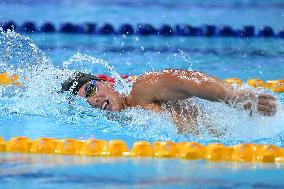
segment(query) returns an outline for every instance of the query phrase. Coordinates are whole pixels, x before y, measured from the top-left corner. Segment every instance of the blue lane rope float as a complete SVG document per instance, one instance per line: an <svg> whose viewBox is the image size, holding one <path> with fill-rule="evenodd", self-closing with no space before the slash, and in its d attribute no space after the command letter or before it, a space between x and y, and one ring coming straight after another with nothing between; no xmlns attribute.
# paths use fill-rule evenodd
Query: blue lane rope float
<svg viewBox="0 0 284 189"><path fill-rule="evenodd" d="M107 35L112 34L114 34L115 30L113 26L110 24L107 23L105 24L99 28L97 34Z"/></svg>
<svg viewBox="0 0 284 189"><path fill-rule="evenodd" d="M135 31L132 25L128 24L122 24L119 29L119 31L118 29L119 34L126 35L131 35L135 33Z"/></svg>
<svg viewBox="0 0 284 189"><path fill-rule="evenodd" d="M51 33L55 32L56 30L56 29L52 23L46 22L48 23L44 23L39 29L40 32Z"/></svg>
<svg viewBox="0 0 284 189"><path fill-rule="evenodd" d="M35 23L31 22L26 22L21 26L20 30L21 28L21 32L22 31L29 33L37 32L38 28L37 28Z"/></svg>
<svg viewBox="0 0 284 189"><path fill-rule="evenodd" d="M161 26L162 27L158 29L158 35L167 36L172 36L174 33L173 28L169 25L165 24Z"/></svg>
<svg viewBox="0 0 284 189"><path fill-rule="evenodd" d="M274 31L271 26L266 26L258 30L252 25L245 26L241 29L234 29L233 27L226 25L221 26L209 25L203 25L199 27L192 26L188 24L179 24L172 26L168 24L163 24L159 27L156 27L150 24L141 24L133 25L126 23L121 24L119 27L114 27L112 24L108 23L98 25L97 23L88 22L77 24L69 22L59 24L58 26L49 22L44 23L38 27L34 22L29 21L25 22L21 25L17 25L14 21L4 21L0 23L0 27L2 27L3 31L12 30L12 29L18 32L33 33L51 33L56 32L60 33L81 34L111 35L138 35L145 36L149 35L170 36L187 36L220 37L242 37L246 38L251 37L261 37L266 38L270 37L279 38L284 38L284 28L282 28L278 31Z"/></svg>
<svg viewBox="0 0 284 189"><path fill-rule="evenodd" d="M157 34L157 31L152 25L148 24L138 24L136 32L137 35L145 36L149 35L153 35Z"/></svg>
<svg viewBox="0 0 284 189"><path fill-rule="evenodd" d="M207 25L203 27L204 35L205 36L211 37L212 36L216 35L216 30L217 30L216 26L212 25Z"/></svg>

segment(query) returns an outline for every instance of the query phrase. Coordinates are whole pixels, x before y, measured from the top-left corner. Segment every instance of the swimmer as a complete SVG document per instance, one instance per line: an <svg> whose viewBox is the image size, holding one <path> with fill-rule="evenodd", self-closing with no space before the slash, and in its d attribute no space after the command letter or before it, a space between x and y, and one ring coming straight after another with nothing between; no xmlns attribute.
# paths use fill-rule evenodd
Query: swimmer
<svg viewBox="0 0 284 189"><path fill-rule="evenodd" d="M77 72L62 84L62 91L68 91L75 95L83 97L92 107L110 111L120 111L126 108L133 108L137 107L157 112L160 112L166 109L170 114L177 127L179 134L188 131L188 125L190 125L192 132L198 133L197 122L197 117L201 112L198 106L190 102L191 97L196 97L214 102L222 102L233 107L239 107L251 113L254 107L257 109L258 113L265 116L273 116L276 112L276 98L268 94L257 94L249 90L236 90L221 80L197 71L192 71L171 69L161 71L145 73L136 79L128 96L121 94L114 89L114 83L87 73ZM189 108L182 108L178 102L189 98Z"/></svg>

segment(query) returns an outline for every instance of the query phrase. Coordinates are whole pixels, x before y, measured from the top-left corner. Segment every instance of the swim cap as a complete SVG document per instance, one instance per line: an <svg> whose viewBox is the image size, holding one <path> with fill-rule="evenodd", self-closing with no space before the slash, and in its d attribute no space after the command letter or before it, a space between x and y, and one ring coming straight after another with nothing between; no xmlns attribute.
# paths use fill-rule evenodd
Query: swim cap
<svg viewBox="0 0 284 189"><path fill-rule="evenodd" d="M76 95L79 90L83 85L89 81L94 80L102 81L105 79L100 78L88 73L79 72L75 72L74 74L61 84L62 88L61 87L61 92L68 91L69 91L73 94Z"/></svg>

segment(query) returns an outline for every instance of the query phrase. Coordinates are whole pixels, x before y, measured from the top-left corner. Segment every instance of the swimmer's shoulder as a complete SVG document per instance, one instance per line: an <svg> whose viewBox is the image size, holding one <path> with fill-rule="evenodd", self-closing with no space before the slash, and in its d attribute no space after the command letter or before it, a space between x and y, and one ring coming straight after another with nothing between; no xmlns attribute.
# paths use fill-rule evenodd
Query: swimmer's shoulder
<svg viewBox="0 0 284 189"><path fill-rule="evenodd" d="M163 73L159 72L148 72L136 78L134 82L133 81L132 89L130 93L130 98L132 102L132 104L136 104L141 106L146 109L152 109L152 103L154 107L156 105L155 101L156 97L155 92L160 89L159 84L160 81L161 83L160 75ZM149 107L149 108L146 107L150 106ZM156 109L158 108L153 108Z"/></svg>

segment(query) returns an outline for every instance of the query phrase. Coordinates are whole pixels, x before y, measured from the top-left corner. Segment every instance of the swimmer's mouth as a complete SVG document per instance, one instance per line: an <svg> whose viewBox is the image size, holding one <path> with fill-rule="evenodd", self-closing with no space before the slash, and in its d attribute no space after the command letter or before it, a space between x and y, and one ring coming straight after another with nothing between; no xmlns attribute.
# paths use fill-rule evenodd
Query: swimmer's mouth
<svg viewBox="0 0 284 189"><path fill-rule="evenodd" d="M102 108L104 111L110 103L109 100L107 100L103 103Z"/></svg>

